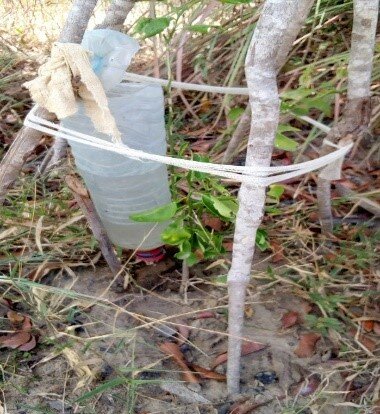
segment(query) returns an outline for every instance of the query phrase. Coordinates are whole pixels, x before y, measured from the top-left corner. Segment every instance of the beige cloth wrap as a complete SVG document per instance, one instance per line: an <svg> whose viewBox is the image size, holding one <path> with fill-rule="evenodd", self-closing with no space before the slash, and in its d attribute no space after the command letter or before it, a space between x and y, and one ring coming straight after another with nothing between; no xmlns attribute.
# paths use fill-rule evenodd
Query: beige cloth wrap
<svg viewBox="0 0 380 414"><path fill-rule="evenodd" d="M87 114L91 119L95 127L99 132L107 134L111 136L114 142L121 142L121 135L116 125L115 120L108 107L108 103L106 95L100 80L92 70L87 51L83 49L81 45L72 43L54 43L49 60L41 66L35 79L24 84L29 90L32 98L37 104L55 114L59 120L77 113L78 106L76 96L77 94L82 100Z"/></svg>

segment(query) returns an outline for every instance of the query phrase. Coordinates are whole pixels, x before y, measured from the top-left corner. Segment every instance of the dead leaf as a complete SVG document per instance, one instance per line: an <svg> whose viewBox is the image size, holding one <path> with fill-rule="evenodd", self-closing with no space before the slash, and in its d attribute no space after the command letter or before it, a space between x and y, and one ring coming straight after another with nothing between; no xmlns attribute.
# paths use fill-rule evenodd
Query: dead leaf
<svg viewBox="0 0 380 414"><path fill-rule="evenodd" d="M7 316L13 326L19 326L24 321L25 317L19 313L16 312L12 310L11 310L7 312Z"/></svg>
<svg viewBox="0 0 380 414"><path fill-rule="evenodd" d="M252 306L248 305L244 307L244 313L246 318L252 318L254 314L254 311Z"/></svg>
<svg viewBox="0 0 380 414"><path fill-rule="evenodd" d="M196 143L191 144L191 147L192 151L202 154L208 154L209 151L215 142L214 140L210 139L208 140L201 140L194 142Z"/></svg>
<svg viewBox="0 0 380 414"><path fill-rule="evenodd" d="M370 351L373 352L376 348L376 342L367 336L363 334L359 336L358 341L366 348Z"/></svg>
<svg viewBox="0 0 380 414"><path fill-rule="evenodd" d="M241 355L244 356L249 354L255 352L259 351L267 347L268 345L262 343L250 341L244 341L242 345ZM228 358L227 352L224 352L216 357L213 364L212 364L211 368L214 369L221 364L226 362Z"/></svg>
<svg viewBox="0 0 380 414"><path fill-rule="evenodd" d="M30 317L26 316L25 315L24 320L21 329L21 330L25 332L29 332L32 328L32 323Z"/></svg>
<svg viewBox="0 0 380 414"><path fill-rule="evenodd" d="M13 349L15 349L27 343L31 340L31 335L27 332L21 332L23 331L15 333L0 337L0 347L7 347Z"/></svg>
<svg viewBox="0 0 380 414"><path fill-rule="evenodd" d="M223 226L223 224L222 220L209 214L205 212L205 213L202 214L202 222L205 226L210 228L216 231L221 231Z"/></svg>
<svg viewBox="0 0 380 414"><path fill-rule="evenodd" d="M374 328L374 321L370 320L365 320L367 321L362 321L361 324L362 328L367 332L371 332Z"/></svg>
<svg viewBox="0 0 380 414"><path fill-rule="evenodd" d="M83 197L89 197L89 194L87 190L83 185L76 177L71 175L67 175L65 179L66 183L71 190L75 193Z"/></svg>
<svg viewBox="0 0 380 414"><path fill-rule="evenodd" d="M224 241L222 244L226 251L227 252L232 252L233 250L233 241L231 240L229 241Z"/></svg>
<svg viewBox="0 0 380 414"><path fill-rule="evenodd" d="M29 342L26 343L18 347L19 350L26 352L31 350L36 347L37 343L36 337L34 336L32 336Z"/></svg>
<svg viewBox="0 0 380 414"><path fill-rule="evenodd" d="M271 256L271 260L273 263L277 263L281 261L285 258L284 253L284 249L282 245L276 241L271 241L270 246L272 250L273 254L272 258Z"/></svg>
<svg viewBox="0 0 380 414"><path fill-rule="evenodd" d="M198 383L198 379L195 376L190 370L188 364L179 348L177 344L170 342L163 342L159 347L162 352L172 357L177 364L182 368L183 372L183 376L185 381L193 383Z"/></svg>
<svg viewBox="0 0 380 414"><path fill-rule="evenodd" d="M373 330L376 335L380 335L380 322L375 322L374 325Z"/></svg>
<svg viewBox="0 0 380 414"><path fill-rule="evenodd" d="M316 391L319 386L321 382L320 378L318 375L314 375L305 380L297 383L290 386L290 395L293 396L299 395L302 396L308 396L312 394Z"/></svg>
<svg viewBox="0 0 380 414"><path fill-rule="evenodd" d="M294 352L299 358L305 358L310 357L314 355L316 343L320 340L321 336L322 335L312 332L304 334L302 336L301 334L300 339L298 345Z"/></svg>
<svg viewBox="0 0 380 414"><path fill-rule="evenodd" d="M211 379L219 381L226 381L226 376L217 372L207 369L195 364L191 364L191 367L195 373L200 375L201 377L202 378L207 379Z"/></svg>
<svg viewBox="0 0 380 414"><path fill-rule="evenodd" d="M195 317L195 319L203 319L212 318L216 318L216 313L212 311L201 311L203 312L198 312Z"/></svg>
<svg viewBox="0 0 380 414"><path fill-rule="evenodd" d="M285 329L289 328L299 323L299 313L294 311L290 311L286 313L285 313L281 319L281 326Z"/></svg>

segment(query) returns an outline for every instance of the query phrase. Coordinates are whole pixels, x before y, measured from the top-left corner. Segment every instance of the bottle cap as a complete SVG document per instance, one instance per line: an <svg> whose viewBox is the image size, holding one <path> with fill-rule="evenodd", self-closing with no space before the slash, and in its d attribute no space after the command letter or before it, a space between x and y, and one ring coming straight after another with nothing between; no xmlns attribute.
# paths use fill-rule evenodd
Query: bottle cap
<svg viewBox="0 0 380 414"><path fill-rule="evenodd" d="M146 263L156 263L160 261L165 257L166 253L166 252L163 246L150 250L138 251L137 250L136 255L137 259Z"/></svg>

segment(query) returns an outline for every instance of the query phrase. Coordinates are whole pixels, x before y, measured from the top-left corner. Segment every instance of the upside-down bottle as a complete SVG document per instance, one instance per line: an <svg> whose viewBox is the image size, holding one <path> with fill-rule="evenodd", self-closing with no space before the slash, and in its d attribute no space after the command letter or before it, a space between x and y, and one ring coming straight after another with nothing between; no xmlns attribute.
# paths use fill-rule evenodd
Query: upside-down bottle
<svg viewBox="0 0 380 414"><path fill-rule="evenodd" d="M90 193L96 209L111 241L116 245L130 249L137 249L139 257L146 261L158 261L163 257L164 251L162 247L161 233L168 223L142 223L131 220L130 215L167 204L171 199L166 165L160 163L133 159L111 152L72 142L71 146L77 168L84 180ZM162 88L156 85L133 83L121 83L125 70L139 47L135 40L119 32L107 29L100 29L86 32L82 44L88 50L92 53L91 61L93 69L100 79L107 95L109 108L121 133L123 143L133 148L160 155L164 155L166 151L166 136L164 116L164 98ZM64 119L61 123L65 127L109 141L112 137L98 132L94 127L91 120L85 113L83 106L79 102L79 111L74 115Z"/></svg>

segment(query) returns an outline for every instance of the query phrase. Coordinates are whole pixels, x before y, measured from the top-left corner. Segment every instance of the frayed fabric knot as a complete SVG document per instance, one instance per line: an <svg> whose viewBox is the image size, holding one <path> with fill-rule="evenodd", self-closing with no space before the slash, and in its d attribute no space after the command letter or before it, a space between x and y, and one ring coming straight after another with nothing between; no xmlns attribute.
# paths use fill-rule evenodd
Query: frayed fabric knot
<svg viewBox="0 0 380 414"><path fill-rule="evenodd" d="M61 43L57 42L53 44L50 59L40 67L37 78L23 84L29 89L32 99L40 106L55 114L59 120L75 114L78 109L78 97L82 101L87 114L91 119L96 129L100 132L111 136L114 142L121 142L121 136L114 118L109 110L107 97L99 79L92 69L88 53L81 45L72 43Z"/></svg>

